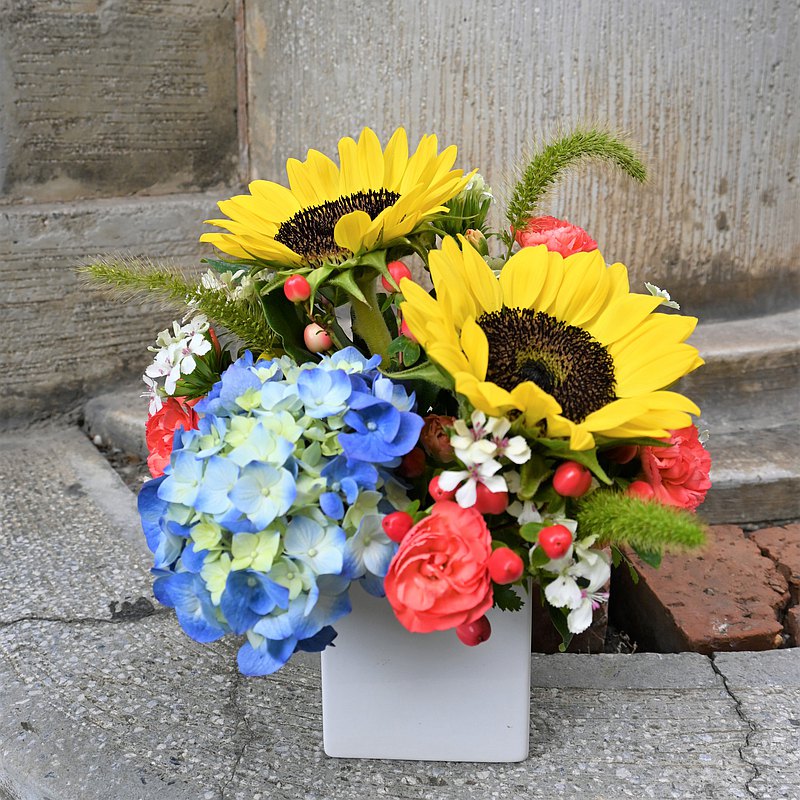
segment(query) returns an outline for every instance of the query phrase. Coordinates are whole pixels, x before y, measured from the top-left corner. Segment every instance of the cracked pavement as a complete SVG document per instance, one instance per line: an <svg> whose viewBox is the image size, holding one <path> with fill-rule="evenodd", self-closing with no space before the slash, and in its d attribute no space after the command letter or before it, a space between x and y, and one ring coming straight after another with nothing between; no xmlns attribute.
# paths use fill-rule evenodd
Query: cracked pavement
<svg viewBox="0 0 800 800"><path fill-rule="evenodd" d="M532 656L531 756L521 764L467 764L340 760L327 758L322 751L319 657L304 653L274 677L246 679L235 672L236 641L200 645L182 634L171 612L158 606L150 593L150 555L139 530L134 498L78 429L55 427L0 435L0 705L0 799L5 800L240 800L399 798L603 798L751 798L800 800L800 650L717 654L711 659L695 654L574 655ZM353 724L370 709L353 708Z"/></svg>

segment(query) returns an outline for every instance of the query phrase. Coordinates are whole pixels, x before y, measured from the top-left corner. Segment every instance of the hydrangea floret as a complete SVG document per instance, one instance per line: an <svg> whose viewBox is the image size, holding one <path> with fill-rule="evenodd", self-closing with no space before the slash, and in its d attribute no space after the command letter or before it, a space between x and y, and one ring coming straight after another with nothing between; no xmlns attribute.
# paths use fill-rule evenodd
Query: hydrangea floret
<svg viewBox="0 0 800 800"><path fill-rule="evenodd" d="M367 591L378 592L396 546L381 529L382 516L395 510L383 491L391 468L416 444L423 422L414 411L414 396L378 373L375 359L366 359L353 347L315 363L298 364L288 357L256 362L248 352L230 366L206 398L195 406L200 418L198 429L179 431L166 473L142 487L139 503L148 543L155 556L155 592L160 601L175 608L180 624L192 638L209 642L228 632L247 636L237 658L244 674L268 674L281 666L297 650L320 650L335 638L334 622L350 610L348 591L352 581L361 582Z"/></svg>

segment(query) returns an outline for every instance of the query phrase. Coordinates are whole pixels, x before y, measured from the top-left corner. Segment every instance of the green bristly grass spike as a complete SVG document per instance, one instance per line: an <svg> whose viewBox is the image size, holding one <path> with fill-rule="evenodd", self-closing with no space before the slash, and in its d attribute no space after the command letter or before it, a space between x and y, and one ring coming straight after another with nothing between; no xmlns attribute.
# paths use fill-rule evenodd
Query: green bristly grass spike
<svg viewBox="0 0 800 800"><path fill-rule="evenodd" d="M641 184L646 180L646 168L630 146L620 137L606 131L595 129L578 129L539 150L521 172L520 178L514 187L508 207L507 218L513 231L523 228L530 217L535 216L537 206L547 191L551 189L567 169L575 166L583 159L605 161L620 169Z"/></svg>
<svg viewBox="0 0 800 800"><path fill-rule="evenodd" d="M233 301L222 292L199 285L178 267L157 263L146 259L122 256L111 258L105 258L78 268L79 273L98 283L103 283L124 300L156 301L162 306L185 313L187 302L191 300L197 311L203 313L211 320L239 338L256 354L273 354L278 349L276 335L268 325L262 313L255 313L250 303Z"/></svg>
<svg viewBox="0 0 800 800"><path fill-rule="evenodd" d="M596 534L603 544L625 545L647 552L683 551L701 546L706 542L705 525L692 513L652 501L648 502L621 493L609 491L594 491L581 502L577 515L578 527L582 534Z"/></svg>

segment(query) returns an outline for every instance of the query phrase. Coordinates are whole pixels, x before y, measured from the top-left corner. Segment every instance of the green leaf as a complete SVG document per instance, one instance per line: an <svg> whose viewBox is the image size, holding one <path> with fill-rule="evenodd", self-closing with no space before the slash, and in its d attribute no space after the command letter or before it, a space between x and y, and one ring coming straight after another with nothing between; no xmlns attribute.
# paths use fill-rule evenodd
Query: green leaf
<svg viewBox="0 0 800 800"><path fill-rule="evenodd" d="M296 306L287 300L282 293L272 293L261 297L266 318L269 325L279 336L284 350L299 363L304 363L315 359L305 347L303 334L306 324L298 315Z"/></svg>
<svg viewBox="0 0 800 800"><path fill-rule="evenodd" d="M524 604L523 600L510 585L503 586L495 584L493 593L494 601L494 605L503 611L515 612L520 610Z"/></svg>
<svg viewBox="0 0 800 800"><path fill-rule="evenodd" d="M638 585L640 578L638 572L633 564L629 560L625 560L629 571L629 574L634 585Z"/></svg>
<svg viewBox="0 0 800 800"><path fill-rule="evenodd" d="M550 559L541 547L535 547L530 551L529 562L532 569L539 569L551 560Z"/></svg>
<svg viewBox="0 0 800 800"><path fill-rule="evenodd" d="M551 474L551 470L549 470L543 456L535 451L532 451L530 459L521 466L520 471L520 489L517 494L519 499L524 501L533 499L543 480Z"/></svg>
<svg viewBox="0 0 800 800"><path fill-rule="evenodd" d="M543 600L545 604L552 622L554 626L562 638L562 642L558 648L560 652L565 652L571 642L573 635L568 628L566 618L568 611L556 608Z"/></svg>
<svg viewBox="0 0 800 800"><path fill-rule="evenodd" d="M658 569L660 567L662 560L662 553L654 550L649 550L634 546L632 548L639 558L647 564L654 568Z"/></svg>
<svg viewBox="0 0 800 800"><path fill-rule="evenodd" d="M536 443L541 445L552 453L565 460L569 460L574 461L586 467L602 482L610 486L613 482L607 475L597 460L597 453L595 449L580 451L571 450L567 440L557 439L550 439L541 437L536 439Z"/></svg>
<svg viewBox="0 0 800 800"><path fill-rule="evenodd" d="M624 559L623 553L615 546L611 546L611 550L612 564L614 568L617 568Z"/></svg>
<svg viewBox="0 0 800 800"><path fill-rule="evenodd" d="M352 270L348 269L339 273L329 280L327 284L336 286L344 290L349 296L354 298L365 304L368 302L361 289L358 285L352 273Z"/></svg>
<svg viewBox="0 0 800 800"><path fill-rule="evenodd" d="M418 344L405 336L399 336L392 341L388 349L389 356L401 356L402 364L407 367L414 365L419 359L421 354L421 350Z"/></svg>
<svg viewBox="0 0 800 800"><path fill-rule="evenodd" d="M453 386L452 379L444 374L439 368L430 361L427 361L422 364L416 366L410 369L394 372L384 372L385 375L393 380L405 381L403 380L425 381L440 388L452 390Z"/></svg>
<svg viewBox="0 0 800 800"><path fill-rule="evenodd" d="M533 543L538 541L538 533L545 527L545 523L541 522L528 522L520 527L519 532L520 537L525 541Z"/></svg>

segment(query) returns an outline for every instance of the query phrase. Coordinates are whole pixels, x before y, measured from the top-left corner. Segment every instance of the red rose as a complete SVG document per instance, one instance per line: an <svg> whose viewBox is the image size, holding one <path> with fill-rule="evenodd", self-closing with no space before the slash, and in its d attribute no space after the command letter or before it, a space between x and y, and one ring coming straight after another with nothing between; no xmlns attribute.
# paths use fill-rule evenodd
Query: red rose
<svg viewBox="0 0 800 800"><path fill-rule="evenodd" d="M434 504L430 516L417 523L405 536L389 567L384 583L387 598L401 624L411 632L422 633L449 629L478 620L492 605L494 596L487 563L491 554L491 534L482 515L473 508L464 509L454 502L445 501Z"/></svg>
<svg viewBox="0 0 800 800"><path fill-rule="evenodd" d="M644 480L652 486L654 493L654 498L664 504L694 510L702 503L711 484L709 477L711 462L710 455L699 441L696 427L692 425L683 429L672 431L668 447L647 446L639 448Z"/></svg>
<svg viewBox="0 0 800 800"><path fill-rule="evenodd" d="M454 417L435 414L429 414L424 419L424 423L419 440L422 447L429 456L442 463L451 463L454 459L454 450L451 444L446 428L452 427L455 421Z"/></svg>
<svg viewBox="0 0 800 800"><path fill-rule="evenodd" d="M175 430L180 426L187 430L198 428L198 416L192 407L200 398L186 401L184 398L168 397L163 400L162 408L148 418L146 424L146 441L149 453L147 460L148 466L153 477L160 477L170 460Z"/></svg>
<svg viewBox="0 0 800 800"><path fill-rule="evenodd" d="M597 244L583 229L563 220L559 220L550 216L531 218L524 229L517 230L515 236L517 242L522 248L544 244L549 251L559 253L564 257L580 252L590 252L597 249Z"/></svg>

